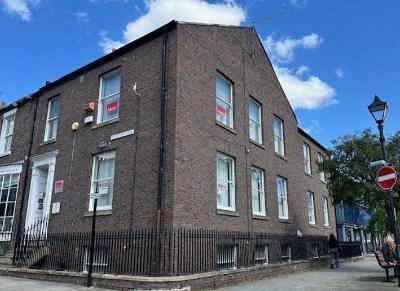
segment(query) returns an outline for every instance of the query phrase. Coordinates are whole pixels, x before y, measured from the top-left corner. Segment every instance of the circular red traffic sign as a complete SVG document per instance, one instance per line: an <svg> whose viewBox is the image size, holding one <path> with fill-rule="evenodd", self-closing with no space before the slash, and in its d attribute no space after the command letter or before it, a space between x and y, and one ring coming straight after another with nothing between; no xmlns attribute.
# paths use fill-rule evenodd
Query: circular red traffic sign
<svg viewBox="0 0 400 291"><path fill-rule="evenodd" d="M386 190L390 190L393 188L397 181L397 174L394 168L393 168L389 166L385 166L380 169L379 170L377 174L377 180L378 184L382 189Z"/></svg>

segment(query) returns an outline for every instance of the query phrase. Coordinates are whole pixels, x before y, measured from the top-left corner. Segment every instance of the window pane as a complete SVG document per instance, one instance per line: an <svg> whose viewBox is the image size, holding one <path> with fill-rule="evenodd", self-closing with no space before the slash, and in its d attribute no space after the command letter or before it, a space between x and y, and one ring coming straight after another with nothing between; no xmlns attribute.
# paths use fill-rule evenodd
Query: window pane
<svg viewBox="0 0 400 291"><path fill-rule="evenodd" d="M217 97L221 99L226 102L226 103L231 104L231 84L224 79L220 76L217 75L216 82L216 93Z"/></svg>
<svg viewBox="0 0 400 291"><path fill-rule="evenodd" d="M279 137L282 137L282 133L281 130L282 132L281 128L282 130L281 121L279 119L275 118L274 121L274 134Z"/></svg>
<svg viewBox="0 0 400 291"><path fill-rule="evenodd" d="M218 154L217 157L217 206L224 208L230 208L234 207L234 192L233 161L231 158Z"/></svg>
<svg viewBox="0 0 400 291"><path fill-rule="evenodd" d="M14 212L14 205L16 204L12 203L8 203L7 205L6 216L13 216Z"/></svg>
<svg viewBox="0 0 400 291"><path fill-rule="evenodd" d="M14 125L14 121L15 117L14 115L12 116L7 118L6 123L6 135L9 135L13 133Z"/></svg>
<svg viewBox="0 0 400 291"><path fill-rule="evenodd" d="M9 136L5 138L4 151L5 152L9 152L11 150L11 146L12 136Z"/></svg>
<svg viewBox="0 0 400 291"><path fill-rule="evenodd" d="M16 197L17 188L11 188L10 191L8 199L8 201L15 201Z"/></svg>
<svg viewBox="0 0 400 291"><path fill-rule="evenodd" d="M0 201L2 202L6 202L7 200L8 192L8 188L4 189L2 189L1 192L1 196Z"/></svg>
<svg viewBox="0 0 400 291"><path fill-rule="evenodd" d="M106 97L115 93L119 93L120 91L120 73L116 73L109 76L103 77L103 93L102 98Z"/></svg>
<svg viewBox="0 0 400 291"><path fill-rule="evenodd" d="M117 118L119 113L119 94L115 95L102 101L102 121L105 121L110 120L114 118Z"/></svg>
<svg viewBox="0 0 400 291"><path fill-rule="evenodd" d="M12 225L12 219L11 217L7 217L6 219L5 217L3 231L11 231Z"/></svg>
<svg viewBox="0 0 400 291"><path fill-rule="evenodd" d="M98 170L98 174L97 178L98 180L101 179L112 178L114 175L114 158L108 159L99 158Z"/></svg>
<svg viewBox="0 0 400 291"><path fill-rule="evenodd" d="M251 120L256 121L259 123L260 123L260 118L259 113L260 105L256 103L256 102L251 99L249 101L249 116Z"/></svg>
<svg viewBox="0 0 400 291"><path fill-rule="evenodd" d="M50 101L50 108L49 115L49 119L51 119L55 118L59 116L60 105L60 101L59 98L55 98Z"/></svg>
<svg viewBox="0 0 400 291"><path fill-rule="evenodd" d="M18 181L19 175L12 175L11 183L11 187L17 187L18 183ZM2 180L1 178L0 181Z"/></svg>
<svg viewBox="0 0 400 291"><path fill-rule="evenodd" d="M252 121L250 121L250 139L251 139L260 143L261 143L260 128L260 126Z"/></svg>
<svg viewBox="0 0 400 291"><path fill-rule="evenodd" d="M216 120L220 122L229 126L230 126L231 114L231 107L227 104L223 102L217 98L216 101Z"/></svg>
<svg viewBox="0 0 400 291"><path fill-rule="evenodd" d="M5 216L6 203L0 203L0 217Z"/></svg>

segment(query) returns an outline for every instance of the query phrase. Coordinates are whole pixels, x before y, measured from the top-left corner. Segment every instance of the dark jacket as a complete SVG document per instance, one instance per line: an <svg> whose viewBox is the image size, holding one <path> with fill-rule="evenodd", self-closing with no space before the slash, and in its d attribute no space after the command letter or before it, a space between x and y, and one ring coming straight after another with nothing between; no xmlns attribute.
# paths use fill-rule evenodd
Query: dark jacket
<svg viewBox="0 0 400 291"><path fill-rule="evenodd" d="M328 241L329 248L339 248L338 243L336 238L332 238L330 237Z"/></svg>
<svg viewBox="0 0 400 291"><path fill-rule="evenodd" d="M385 261L389 263L389 262L394 263L395 263L396 259L397 259L395 254L391 247L386 244L385 243L382 247L382 251Z"/></svg>

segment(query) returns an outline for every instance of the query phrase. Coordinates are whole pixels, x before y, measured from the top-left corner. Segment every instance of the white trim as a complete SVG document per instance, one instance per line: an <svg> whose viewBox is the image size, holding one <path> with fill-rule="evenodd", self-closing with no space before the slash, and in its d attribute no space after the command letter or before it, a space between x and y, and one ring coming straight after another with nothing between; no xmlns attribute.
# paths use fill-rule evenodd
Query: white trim
<svg viewBox="0 0 400 291"><path fill-rule="evenodd" d="M38 175L39 167L48 165L48 171L46 191L45 199L43 207L43 218L48 217L50 213L50 207L54 180L54 176L56 161L56 157L59 151L53 151L33 157L31 159L33 163L32 170L32 175L31 179L30 188L27 211L25 223L25 227L29 227L33 220L34 210L35 212L34 206L36 206L36 194L38 190Z"/></svg>
<svg viewBox="0 0 400 291"><path fill-rule="evenodd" d="M118 118L119 117L119 113L118 112L118 116L115 117L107 120L102 120L103 114L102 115L103 107L103 101L118 94L119 94L118 103L118 111L120 107L120 102L121 94L120 96L121 90L121 81L122 81L120 68L118 68L101 76L100 77L99 95L98 100L97 113L96 124L101 124ZM115 74L116 75L118 74L120 77L120 86L119 91L118 93L114 93L108 96L102 96L103 92L103 88L104 78L110 77L111 76Z"/></svg>
<svg viewBox="0 0 400 291"><path fill-rule="evenodd" d="M18 174L22 172L22 164L16 164L14 165L7 165L1 166L0 164L0 175L11 174Z"/></svg>
<svg viewBox="0 0 400 291"><path fill-rule="evenodd" d="M114 151L110 151L108 152L100 153L96 155L93 156L92 167L92 171L90 185L90 193L92 193L88 196L91 197L93 192L93 185L95 178L95 169L96 159L103 157L111 159L112 157L114 160L114 170L113 177L111 178L106 178L100 180L109 180L112 179L114 184L115 175L116 157L116 152ZM97 210L112 210L112 204L113 194L115 193L111 193L111 205L101 206L97 206ZM88 211L93 211L94 209L94 200L93 198L89 198L89 206ZM99 179L96 179L97 182L100 181Z"/></svg>
<svg viewBox="0 0 400 291"><path fill-rule="evenodd" d="M14 109L9 111L3 114L2 129L1 128L0 141L0 157L2 157L11 154L12 137L14 132L15 122L15 118L17 110L17 108ZM12 117L14 118L13 132L12 130L11 137L10 150L8 151L3 152L4 146L5 146L6 132L7 120Z"/></svg>
<svg viewBox="0 0 400 291"><path fill-rule="evenodd" d="M59 112L57 116L58 117L53 117L50 121L50 112L53 102L57 100L60 104L60 100L59 95L48 100L47 116L46 121L44 138L44 142L46 142L52 140L56 140L58 128L58 122L59 118L60 110L61 107L59 105ZM50 122L55 121L53 120L57 120L57 127L54 138L50 138L48 137L49 131L49 126Z"/></svg>
<svg viewBox="0 0 400 291"><path fill-rule="evenodd" d="M17 112L17 108L14 108L14 109L7 112L3 114L3 118L6 118L10 116L15 114Z"/></svg>

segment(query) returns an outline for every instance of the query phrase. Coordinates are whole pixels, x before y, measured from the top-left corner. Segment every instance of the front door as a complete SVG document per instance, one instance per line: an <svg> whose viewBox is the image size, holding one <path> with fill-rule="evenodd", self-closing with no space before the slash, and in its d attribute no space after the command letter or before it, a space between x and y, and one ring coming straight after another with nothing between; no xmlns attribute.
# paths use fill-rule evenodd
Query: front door
<svg viewBox="0 0 400 291"><path fill-rule="evenodd" d="M44 219L45 217L44 213L45 213L44 209L46 205L45 206L46 198L46 193L48 186L48 167L41 167L43 168L39 168L37 179L37 188L36 193L33 195L36 196L36 204L34 208L33 219L32 224L37 223Z"/></svg>

